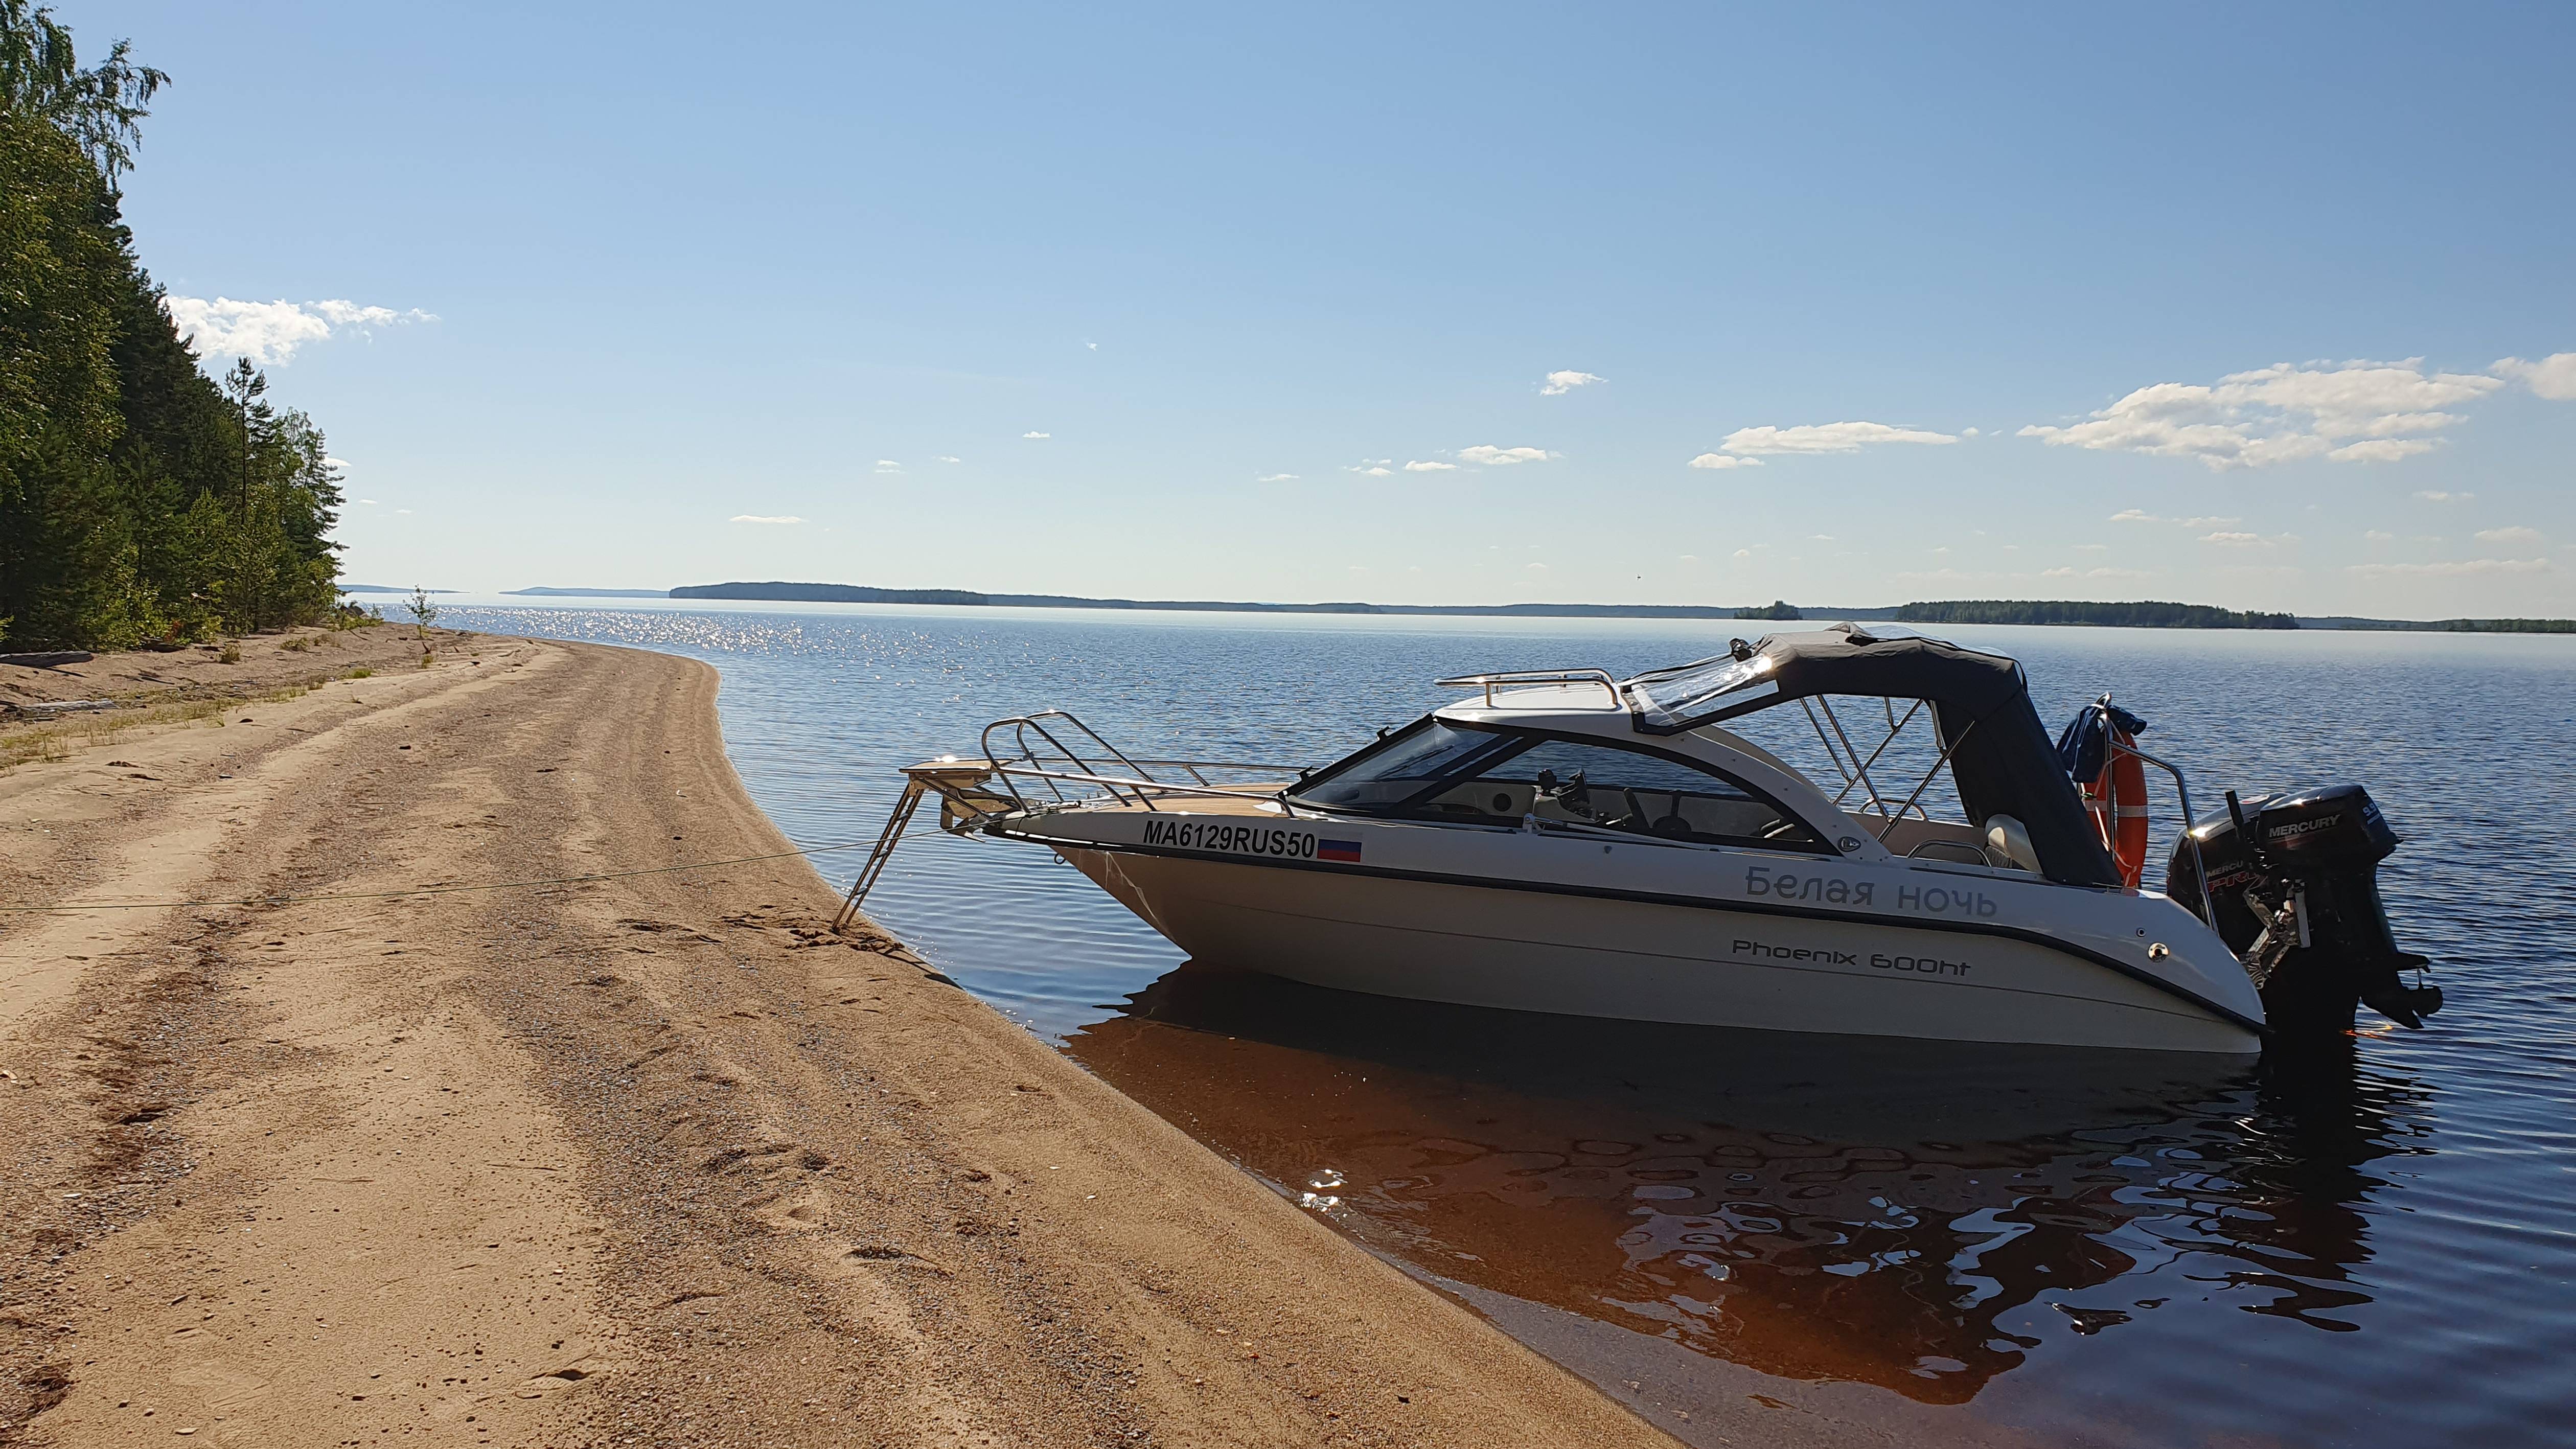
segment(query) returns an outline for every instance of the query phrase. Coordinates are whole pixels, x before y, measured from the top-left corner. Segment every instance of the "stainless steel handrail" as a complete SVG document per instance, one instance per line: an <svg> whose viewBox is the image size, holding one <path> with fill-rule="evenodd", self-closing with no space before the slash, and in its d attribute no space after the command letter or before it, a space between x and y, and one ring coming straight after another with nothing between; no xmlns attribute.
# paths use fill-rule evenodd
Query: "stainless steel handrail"
<svg viewBox="0 0 2576 1449"><path fill-rule="evenodd" d="M1883 821L1900 822L1910 814L1914 817L1927 823L1934 822L1928 808L1910 798L1906 803L1898 807L1893 814L1888 813L1883 803L1875 808ZM1857 805L1844 812L1855 820L1864 820L1869 811Z"/></svg>
<svg viewBox="0 0 2576 1449"><path fill-rule="evenodd" d="M1618 681L1608 671L1597 668L1558 670L1514 671L1468 675L1438 679L1433 683L1440 688L1481 688L1485 707L1494 708L1494 688L1498 685L1533 684L1599 684L1610 697L1610 708L1625 708Z"/></svg>
<svg viewBox="0 0 2576 1449"><path fill-rule="evenodd" d="M1152 808L1145 796L1200 796L1279 801L1284 813L1292 813L1279 788L1263 789L1251 786L1228 786L1155 780L1150 778L1127 779L1089 771L1057 771L1040 766L997 762L992 773L1003 778L1019 776L1049 781L1123 788L1140 796L1133 802ZM1127 797L1112 791L1113 798L1128 804Z"/></svg>
<svg viewBox="0 0 2576 1449"><path fill-rule="evenodd" d="M1044 781L1056 804L1073 804L1059 784L1090 785L1119 802L1155 809L1155 798L1173 795L1273 800L1284 817L1296 818L1284 785L1269 789L1211 784L1206 770L1262 771L1295 777L1298 767L1269 762L1132 759L1077 717L1063 710L1050 710L993 721L981 731L982 758L970 761L948 756L906 769L906 787L834 919L832 930L842 932L857 918L863 901L882 875L924 797L935 791L943 800L942 829L969 830L1000 813L1001 795L981 795L976 786L996 781L1014 809L1025 812L1033 807L1018 782L1021 777ZM1060 720L1130 771L1130 776L1111 775L1072 749L1041 721ZM1070 768L1058 771L1042 765L1029 737L1034 731ZM1020 753L1009 760L999 758L991 745L994 732L1008 728ZM1156 778L1148 766L1187 771L1193 784ZM955 826L946 814L952 807L957 813Z"/></svg>
<svg viewBox="0 0 2576 1449"><path fill-rule="evenodd" d="M1117 802L1154 810L1157 796L1175 794L1280 800L1283 813L1294 814L1284 800L1284 787L1267 790L1215 784L1206 777L1209 770L1256 770L1297 774L1296 767L1269 762L1133 759L1068 710L1047 710L994 721L986 726L979 738L984 758L1019 810L1032 808L1030 798L1016 783L1021 777L1044 783L1054 804L1072 803L1062 784L1093 785ZM1059 720L1128 772L1121 776L1079 754L1043 722ZM1009 729L1017 752L1006 758L992 748L994 732ZM1153 766L1186 772L1191 778L1189 785L1155 776ZM1042 756L1030 739L1033 734L1050 748L1052 756ZM1067 768L1055 769L1040 761L1059 758Z"/></svg>
<svg viewBox="0 0 2576 1449"><path fill-rule="evenodd" d="M2130 745L2124 745L2108 738L2106 733L2106 743L2111 749L2131 755L2145 763L2154 765L2170 774L2176 786L2183 816L2182 835L2191 850L2202 908L2200 917L2215 930L2217 925L2200 843L2195 832L2196 815L2192 808L2186 780L2182 771L2173 764Z"/></svg>
<svg viewBox="0 0 2576 1449"><path fill-rule="evenodd" d="M998 762L1000 757L991 747L991 737L995 730L1011 727L1018 750L1017 757L1035 763L1038 756L1027 740L1032 729L1069 763L1089 773L1091 764L1059 739L1039 721L1058 718L1086 736L1106 754L1151 783L1152 774L1135 763L1092 728L1068 711L1049 709L1028 716L1010 717L987 724L978 740L985 758ZM1051 780L1048 787L1059 803L1065 798ZM1027 802L1013 786L1013 796L1026 809ZM1151 805L1140 797L1137 803Z"/></svg>

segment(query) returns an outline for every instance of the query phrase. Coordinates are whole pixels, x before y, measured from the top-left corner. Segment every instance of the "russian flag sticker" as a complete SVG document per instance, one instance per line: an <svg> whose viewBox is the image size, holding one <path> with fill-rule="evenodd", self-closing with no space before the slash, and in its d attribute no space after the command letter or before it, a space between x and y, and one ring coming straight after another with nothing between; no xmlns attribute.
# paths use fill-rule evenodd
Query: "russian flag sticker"
<svg viewBox="0 0 2576 1449"><path fill-rule="evenodd" d="M1355 841L1324 838L1318 841L1317 858L1321 860L1356 863L1362 861L1362 843Z"/></svg>

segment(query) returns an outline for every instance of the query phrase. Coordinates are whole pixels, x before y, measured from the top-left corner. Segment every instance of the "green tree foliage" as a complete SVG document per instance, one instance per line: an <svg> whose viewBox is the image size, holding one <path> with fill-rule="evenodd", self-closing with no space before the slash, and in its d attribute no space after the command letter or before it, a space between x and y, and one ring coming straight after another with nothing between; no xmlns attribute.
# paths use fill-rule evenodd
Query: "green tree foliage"
<svg viewBox="0 0 2576 1449"><path fill-rule="evenodd" d="M2576 620L2540 618L2511 618L2477 619L2463 618L2445 621L2439 628L2455 632L2508 633L2576 633Z"/></svg>
<svg viewBox="0 0 2576 1449"><path fill-rule="evenodd" d="M68 35L45 10L0 0L0 643L119 647L223 629L239 632L319 618L336 598L336 545L328 540L342 499L318 430L306 415L265 402L265 379L244 363L232 398L205 375L137 260L112 179L129 161L144 103L166 78L130 62L121 41L99 67L79 68Z"/></svg>
<svg viewBox="0 0 2576 1449"><path fill-rule="evenodd" d="M1775 600L1771 606L1756 606L1736 609L1733 616L1737 620L1792 621L1802 620L1804 616L1797 608L1782 601Z"/></svg>
<svg viewBox="0 0 2576 1449"><path fill-rule="evenodd" d="M169 77L155 68L134 66L129 57L130 42L118 39L104 62L86 70L79 68L70 32L53 19L49 6L30 9L24 0L0 0L0 107L51 125L87 154L110 186L132 163L132 147L139 143L139 122L147 113L148 102Z"/></svg>
<svg viewBox="0 0 2576 1449"><path fill-rule="evenodd" d="M1981 600L1909 603L1898 608L1894 617L1901 622L2004 624L2072 624L2116 627L2298 629L2296 617L2288 613L2239 612L2213 606L2161 602L2015 601Z"/></svg>

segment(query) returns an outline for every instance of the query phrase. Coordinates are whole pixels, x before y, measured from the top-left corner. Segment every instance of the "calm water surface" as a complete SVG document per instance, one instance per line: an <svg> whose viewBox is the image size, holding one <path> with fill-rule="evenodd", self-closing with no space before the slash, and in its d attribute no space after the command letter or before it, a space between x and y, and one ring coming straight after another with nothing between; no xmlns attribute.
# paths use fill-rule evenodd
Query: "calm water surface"
<svg viewBox="0 0 2576 1449"><path fill-rule="evenodd" d="M966 987L1373 1249L1446 1286L1688 1440L1755 1407L1792 1419L1841 1421L1903 1440L2122 1445L2576 1445L2576 859L2556 796L2576 765L2576 640L1958 628L1951 637L2022 657L2052 725L2104 688L2152 721L2147 745L2184 764L2205 795L2333 778L2367 783L2408 841L2382 877L2402 945L2434 955L2450 1003L2424 1033L2373 1032L2347 1050L2254 1068L1533 1018L1345 995L1194 964L1044 852L916 832L869 906ZM987 719L1054 705L1074 710L1132 751L1319 763L1442 701L1430 678L1474 669L1596 664L1620 673L1715 652L1729 628L1647 621L1389 620L691 604L450 609L459 627L601 640L689 654L719 666L727 747L753 795L800 845L872 837L912 761L971 748ZM818 862L846 880L858 852Z"/></svg>

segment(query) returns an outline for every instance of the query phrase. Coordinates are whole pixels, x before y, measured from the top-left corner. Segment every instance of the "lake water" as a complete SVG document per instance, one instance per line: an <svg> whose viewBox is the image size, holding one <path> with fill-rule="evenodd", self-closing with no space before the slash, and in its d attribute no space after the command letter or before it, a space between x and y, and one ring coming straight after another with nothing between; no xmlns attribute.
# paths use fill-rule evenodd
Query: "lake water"
<svg viewBox="0 0 2576 1449"><path fill-rule="evenodd" d="M1256 1175L1695 1443L1752 1408L1778 1416L1779 1439L1840 1424L1902 1441L2109 1445L2576 1444L2576 861L2558 794L2576 764L2576 640L2473 636L1956 628L1945 634L2022 658L2051 726L2106 688L2152 724L2143 744L2185 766L2209 809L2221 791L2345 779L2367 784L2407 841L2382 877L2401 946L2435 956L2449 1003L2424 1032L2370 1030L2349 1051L2244 1069L1532 1018L1341 995L1194 964L1045 852L915 829L868 905L950 976ZM1048 706L1071 709L1133 753L1320 763L1444 700L1432 678L1479 669L1598 665L1619 673L1705 655L1762 626L1689 622L1297 617L659 603L535 606L459 600L442 623L684 652L720 667L726 745L753 796L801 846L872 839L912 761L973 750L983 722ZM864 851L820 856L825 875L846 881Z"/></svg>

